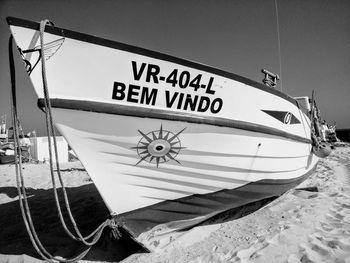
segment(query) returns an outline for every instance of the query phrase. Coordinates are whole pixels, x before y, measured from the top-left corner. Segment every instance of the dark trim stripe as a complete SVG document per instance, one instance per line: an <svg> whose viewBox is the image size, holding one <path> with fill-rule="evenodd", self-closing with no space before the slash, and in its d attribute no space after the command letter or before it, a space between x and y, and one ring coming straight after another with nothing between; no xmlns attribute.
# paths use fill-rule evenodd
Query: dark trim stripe
<svg viewBox="0 0 350 263"><path fill-rule="evenodd" d="M247 78L219 69L209 66L184 59L138 47L114 41L101 38L94 36L73 31L52 26L47 25L45 28L45 32L52 34L77 40L112 48L134 53L174 63L204 71L221 76L240 82L280 97L288 101L297 106L298 105L295 99L277 90ZM12 17L7 17L7 22L9 25L18 26L35 30L39 30L40 24L36 22Z"/></svg>
<svg viewBox="0 0 350 263"><path fill-rule="evenodd" d="M215 175L204 174L199 172L195 172L189 171L170 168L165 168L159 167L158 170L162 173L166 173L169 175L174 176L191 177L189 178L202 179L215 181L222 182L240 184L246 184L250 182L246 180L237 179L233 177L226 177ZM154 171L154 169L150 167L146 166L143 166L144 169L147 169L151 171ZM154 180L158 180L158 176L157 178L153 178Z"/></svg>
<svg viewBox="0 0 350 263"><path fill-rule="evenodd" d="M181 155L201 156L205 156L222 157L229 157L248 158L253 158L272 159L290 159L303 158L308 157L308 155L292 156L272 156L270 155L268 156L243 154L237 154L223 153L211 152L205 151L191 150L187 149L183 149L182 151L181 149Z"/></svg>
<svg viewBox="0 0 350 263"><path fill-rule="evenodd" d="M193 193L192 192L184 191L185 190L172 189L163 187L149 186L137 184L133 184L131 185L145 188L148 188L164 191L174 192L187 195L193 195Z"/></svg>
<svg viewBox="0 0 350 263"><path fill-rule="evenodd" d="M161 224L168 224L172 222L182 220L183 226L178 225L178 229L172 229L175 231L186 227L186 229L211 218L217 214L229 211L230 217L240 218L246 214L242 213L247 205L270 198L279 196L299 184L312 174L316 168L316 164L313 168L300 177L287 179L265 179L258 181L249 183L234 189L225 189L212 193L201 195L197 194L174 200L168 200L143 208L132 211L119 215L114 219L118 222L122 222L123 226L128 229L133 236L137 237L142 233L151 229L155 226ZM259 203L255 203L256 206L254 211L260 208ZM202 216L202 219L198 221L193 219Z"/></svg>
<svg viewBox="0 0 350 263"><path fill-rule="evenodd" d="M165 178L159 177L155 177L130 173L124 173L122 174L134 177L137 177L150 180L154 182L154 181L159 182L163 182L168 183L174 185L182 186L200 189L215 192L213 191L218 191L222 188L203 184L190 182L172 179ZM143 184L140 186L145 187L153 187L151 184L151 186L147 184ZM176 189L168 189L167 187L166 191L172 191ZM162 187L158 189L162 190Z"/></svg>
<svg viewBox="0 0 350 263"><path fill-rule="evenodd" d="M190 113L176 112L164 110L146 108L112 104L113 103L105 103L88 101L57 99L52 99L50 100L52 108L60 108L93 112L100 113L119 115L131 116L145 118L150 118L163 119L173 121L183 121L193 123L212 125L224 127L233 128L255 132L258 132L263 134L274 135L299 142L312 144L310 139L285 132L277 129L262 125L241 121L217 117L203 117ZM41 109L45 106L44 99L38 99L38 105Z"/></svg>

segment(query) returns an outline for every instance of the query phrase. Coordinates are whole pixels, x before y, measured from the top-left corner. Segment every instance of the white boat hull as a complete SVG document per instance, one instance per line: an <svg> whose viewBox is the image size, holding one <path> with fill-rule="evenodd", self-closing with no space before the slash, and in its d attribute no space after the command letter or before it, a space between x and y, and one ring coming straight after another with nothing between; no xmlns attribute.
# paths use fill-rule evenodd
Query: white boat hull
<svg viewBox="0 0 350 263"><path fill-rule="evenodd" d="M47 61L46 69L54 121L56 126L74 150L90 175L112 215L116 215L117 221L137 237L157 226L166 224L170 229L179 229L196 224L218 213L259 200L279 195L301 182L315 169L318 159L312 152L311 141L310 120L294 99L278 91L242 77L200 64L151 51L58 28L47 26L45 34L44 56ZM42 75L37 51L41 50L38 39L38 24L20 19L8 18L9 24L39 99L39 106L43 107Z"/></svg>
<svg viewBox="0 0 350 263"><path fill-rule="evenodd" d="M305 179L315 168L318 158L310 152L310 145L301 142L299 143L276 136L230 128L147 118L143 118L61 109L53 109L57 128L66 138L81 160L94 182L111 213L118 215L118 219L136 237L158 225L167 225L167 231L181 229L200 222L220 212L274 196L278 196ZM166 157L166 162L161 158L157 168L156 158L151 163L149 158L142 161L137 148L139 142L143 137L140 132L144 134L154 134L158 139L161 126L163 130L163 137L170 131L173 135L183 130L177 137L181 144L181 150L173 159Z"/></svg>

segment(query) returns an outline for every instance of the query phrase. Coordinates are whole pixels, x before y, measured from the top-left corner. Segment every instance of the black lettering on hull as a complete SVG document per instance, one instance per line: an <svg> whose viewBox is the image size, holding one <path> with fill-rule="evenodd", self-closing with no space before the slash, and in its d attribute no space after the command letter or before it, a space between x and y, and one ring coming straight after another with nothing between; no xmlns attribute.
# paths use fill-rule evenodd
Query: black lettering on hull
<svg viewBox="0 0 350 263"><path fill-rule="evenodd" d="M128 101L128 102L155 106L156 102L158 91L157 89L153 89L146 87L139 86L131 84L127 86L123 83L119 82L114 82L112 95L112 99L121 101L124 100Z"/></svg>

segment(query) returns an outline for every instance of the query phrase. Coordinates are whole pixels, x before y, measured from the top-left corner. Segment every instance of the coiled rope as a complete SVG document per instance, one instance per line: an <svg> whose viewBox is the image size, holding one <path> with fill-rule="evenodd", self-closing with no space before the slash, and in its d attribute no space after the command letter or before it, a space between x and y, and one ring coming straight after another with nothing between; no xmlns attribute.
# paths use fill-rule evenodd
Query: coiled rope
<svg viewBox="0 0 350 263"><path fill-rule="evenodd" d="M16 82L14 61L13 54L13 36L11 35L9 42L9 57L11 77L12 102L11 109L14 133L15 155L15 163L17 187L21 212L27 231L34 248L44 260L55 263L60 262L75 262L83 258L89 251L92 245L96 244L100 238L104 229L108 226L114 231L118 233L118 226L113 219L107 219L93 231L88 235L84 237L81 233L71 212L68 198L62 177L60 171L58 156L57 144L53 124L50 100L46 75L45 56L41 54L42 75L45 107L46 127L47 132L50 162L50 170L56 205L58 210L58 214L62 225L66 233L73 239L81 242L88 247L80 254L70 259L64 259L53 256L45 249L37 235L32 219L25 189L22 168L21 148L19 146L19 124L16 95ZM74 228L76 236L68 229L63 216L58 196L54 173L52 153L51 141L53 141L57 173L62 189L66 208L68 212L69 218ZM47 19L40 22L40 40L41 52L44 52L44 34L46 25L50 23Z"/></svg>

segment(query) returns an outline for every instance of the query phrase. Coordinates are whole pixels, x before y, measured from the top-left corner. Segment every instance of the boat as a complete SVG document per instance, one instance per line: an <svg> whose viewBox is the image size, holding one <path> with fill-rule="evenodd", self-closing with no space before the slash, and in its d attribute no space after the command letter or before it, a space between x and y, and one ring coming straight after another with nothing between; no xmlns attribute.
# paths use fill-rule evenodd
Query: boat
<svg viewBox="0 0 350 263"><path fill-rule="evenodd" d="M7 21L38 98L38 106L43 109L45 98L43 88L42 65L39 61L43 55L46 62L45 70L54 124L70 145L87 171L116 222L141 243L150 249L149 237L158 234L187 229L219 214L257 201L279 196L302 182L315 171L319 157L314 149L312 113L295 99L268 85L209 66L153 51L61 28L47 24L44 29L45 43L40 44L39 23L8 16Z"/></svg>

